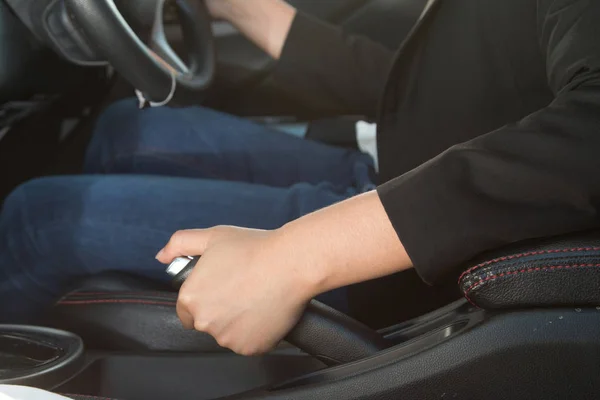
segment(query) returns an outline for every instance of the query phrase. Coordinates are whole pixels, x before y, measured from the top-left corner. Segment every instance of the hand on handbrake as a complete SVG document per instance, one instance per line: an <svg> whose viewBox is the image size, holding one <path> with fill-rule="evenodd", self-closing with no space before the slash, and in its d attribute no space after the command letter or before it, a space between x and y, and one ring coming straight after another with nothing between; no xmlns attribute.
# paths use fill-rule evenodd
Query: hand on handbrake
<svg viewBox="0 0 600 400"><path fill-rule="evenodd" d="M157 255L157 259L165 264L180 256L193 255L202 256L192 273L181 288L177 304L177 314L186 328L205 332L213 336L220 345L243 355L254 355L264 353L275 347L297 322L308 302L315 294L302 270L302 259L282 246L276 231L265 231L228 227L218 227L211 229L182 231L175 233L165 248Z"/></svg>

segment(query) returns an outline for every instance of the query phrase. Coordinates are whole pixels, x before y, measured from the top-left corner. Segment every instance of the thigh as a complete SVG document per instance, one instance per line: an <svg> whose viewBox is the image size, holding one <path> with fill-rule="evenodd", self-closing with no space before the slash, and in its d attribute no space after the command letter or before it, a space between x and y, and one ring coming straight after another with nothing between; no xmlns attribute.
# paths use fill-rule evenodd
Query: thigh
<svg viewBox="0 0 600 400"><path fill-rule="evenodd" d="M153 258L175 231L182 229L204 228L222 224L267 229L276 228L300 216L344 199L331 191L328 185L313 185L301 184L285 189L248 184L206 180L123 175L119 176L72 177L47 178L31 182L17 189L5 202L0 223L0 304L9 304L4 301L19 295L32 302L22 304L49 303L64 292L69 283L83 277L108 271L126 272L157 280L165 280L164 267Z"/></svg>
<svg viewBox="0 0 600 400"><path fill-rule="evenodd" d="M354 185L354 171L358 165L373 165L370 156L359 152L301 139L276 131L250 121L204 108L194 107L174 109L166 107L138 110L133 100L123 100L109 107L98 120L93 139L87 154L86 169L88 173L152 174L248 182L280 187L302 182L313 184L329 182L339 189Z"/></svg>

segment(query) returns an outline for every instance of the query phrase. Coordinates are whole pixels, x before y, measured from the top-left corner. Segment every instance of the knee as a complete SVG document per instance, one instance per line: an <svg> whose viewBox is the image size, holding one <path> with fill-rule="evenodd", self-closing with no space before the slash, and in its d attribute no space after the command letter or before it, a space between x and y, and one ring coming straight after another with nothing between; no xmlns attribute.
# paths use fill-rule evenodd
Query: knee
<svg viewBox="0 0 600 400"><path fill-rule="evenodd" d="M60 208L68 209L71 205L65 200L60 184L55 184L55 178L41 178L24 183L13 190L5 200L2 206L2 217L1 219L2 231L25 230L36 231L40 226L51 224L53 218L60 217Z"/></svg>
<svg viewBox="0 0 600 400"><path fill-rule="evenodd" d="M86 154L85 167L85 173L129 173L127 161L132 160L136 155L160 146L166 135L164 134L174 120L176 111L165 107L140 110L135 99L125 99L116 102L106 108L96 121L92 138Z"/></svg>
<svg viewBox="0 0 600 400"><path fill-rule="evenodd" d="M130 127L137 124L137 118L142 114L138 108L134 99L122 99L108 106L97 119L94 131L96 137L100 137L104 139L115 139L121 136L120 133L127 130Z"/></svg>
<svg viewBox="0 0 600 400"><path fill-rule="evenodd" d="M25 183L13 190L4 201L2 205L2 209L0 221L0 226L2 226L2 232L6 235L7 231L23 225L24 216L27 215L26 208L27 208L25 196L26 191L25 187L29 183Z"/></svg>
<svg viewBox="0 0 600 400"><path fill-rule="evenodd" d="M30 299L33 303L24 302L20 305L41 303L48 304L61 294L64 283L81 271L73 270L73 262L81 253L81 249L76 246L81 226L74 217L76 203L68 198L72 194L63 190L69 183L63 178L42 178L25 183L15 189L6 199L2 207L0 222L0 284L4 278L8 284L3 287L3 296L33 293L37 294ZM33 290L41 290L34 293Z"/></svg>
<svg viewBox="0 0 600 400"><path fill-rule="evenodd" d="M136 106L135 100L131 99L126 99L114 103L104 110L97 120L94 129L93 135L87 151L85 162L85 173L104 173L108 172L115 158L122 154L126 154L134 152L137 145L139 135L140 117L140 111Z"/></svg>
<svg viewBox="0 0 600 400"><path fill-rule="evenodd" d="M36 235L29 234L35 232L42 222L36 219L48 210L42 202L44 197L36 195L38 185L34 182L28 182L14 189L5 200L2 206L0 222L0 235L7 239L12 244L13 248L26 249L34 249L38 247L35 242ZM29 254L29 250L24 251Z"/></svg>
<svg viewBox="0 0 600 400"><path fill-rule="evenodd" d="M40 257L55 261L59 258L70 257L76 249L77 239L80 235L82 225L86 220L81 216L85 212L82 202L82 198L85 194L86 187L72 178L53 177L37 179L27 182L18 187L8 196L3 205L0 221L0 235L9 238L12 250L17 252L22 260L34 260Z"/></svg>
<svg viewBox="0 0 600 400"><path fill-rule="evenodd" d="M87 152L85 169L86 173L129 173L130 163L137 155L162 151L168 151L170 147L179 149L191 130L197 133L198 126L202 125L202 121L210 121L213 111L198 107L177 109L166 107L151 108L140 111L135 99L125 99L117 102L108 107L97 120L92 140Z"/></svg>

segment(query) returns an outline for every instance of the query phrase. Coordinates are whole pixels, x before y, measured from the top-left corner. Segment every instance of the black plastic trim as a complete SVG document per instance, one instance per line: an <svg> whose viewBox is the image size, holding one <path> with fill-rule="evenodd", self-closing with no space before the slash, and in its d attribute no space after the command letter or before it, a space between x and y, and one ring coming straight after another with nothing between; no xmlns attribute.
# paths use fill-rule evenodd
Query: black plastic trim
<svg viewBox="0 0 600 400"><path fill-rule="evenodd" d="M43 14L42 21L43 27L55 50L67 60L75 64L83 66L105 66L109 65L108 61L102 59L102 57L94 50L85 37L73 24L68 16L65 4L63 0L54 0L46 9Z"/></svg>
<svg viewBox="0 0 600 400"><path fill-rule="evenodd" d="M215 52L211 28L211 20L204 2L185 0L176 0L182 30L190 64L188 73L172 73L166 65L168 61L157 58L149 48L138 36L130 26L112 0L64 0L68 15L73 25L93 45L94 49L101 53L119 73L144 94L146 99L153 102L169 102L174 93L177 97L180 89L198 93L210 87L215 71ZM179 90L174 92L174 80ZM159 1L156 6L162 6L163 1Z"/></svg>
<svg viewBox="0 0 600 400"><path fill-rule="evenodd" d="M282 390L323 382L335 381L353 375L358 371L364 371L380 365L384 365L390 362L396 362L424 351L462 333L480 323L484 320L484 313L480 311L475 311L463 301L458 301L444 308L411 321L405 325L400 325L386 329L386 339L395 340L398 344L363 360L317 372L313 374L283 383L270 388L271 391Z"/></svg>
<svg viewBox="0 0 600 400"><path fill-rule="evenodd" d="M491 312L470 308L466 316L470 321L468 326L438 344L412 353L406 351L409 346L419 347L419 339L395 347L368 359L330 369L281 385L226 398L230 400L301 400L335 398L352 400L439 399L449 398L498 400L561 399L569 398L588 399L597 398L597 389L600 385L600 307L584 309L545 309L507 312Z"/></svg>
<svg viewBox="0 0 600 400"><path fill-rule="evenodd" d="M329 366L347 363L365 358L389 347L390 343L377 332L356 320L320 302L314 300L309 303L297 324L285 337L285 341L300 349ZM196 256L178 273L172 283L175 288L179 289L193 270L200 257Z"/></svg>
<svg viewBox="0 0 600 400"><path fill-rule="evenodd" d="M20 385L36 387L51 390L70 379L78 373L83 366L84 360L84 345L82 339L76 335L64 331L48 328L30 326L12 325L0 325L0 334L3 333L31 336L41 342L45 342L62 350L63 355L57 359L45 364L26 371L16 371L12 374L6 374L8 375L0 380L0 384Z"/></svg>

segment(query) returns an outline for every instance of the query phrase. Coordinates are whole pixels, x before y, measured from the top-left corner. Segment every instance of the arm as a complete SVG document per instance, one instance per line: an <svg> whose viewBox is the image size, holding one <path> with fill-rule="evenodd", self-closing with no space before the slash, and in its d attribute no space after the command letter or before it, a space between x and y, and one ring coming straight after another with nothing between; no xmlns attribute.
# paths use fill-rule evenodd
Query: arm
<svg viewBox="0 0 600 400"><path fill-rule="evenodd" d="M600 3L581 0L539 0L539 41L546 60L548 81L556 99L546 107L520 121L461 145L452 148L435 159L379 188L379 194L401 240L422 277L430 283L451 272L459 264L486 250L524 239L554 235L597 226L600 221L600 186L597 175L600 170L600 47L598 32L600 16Z"/></svg>
<svg viewBox="0 0 600 400"><path fill-rule="evenodd" d="M540 32L542 51L546 54L549 80L557 99L546 108L516 123L452 149L421 167L384 185L379 191L351 199L297 220L276 231L251 231L238 228L223 228L177 233L157 258L164 263L179 255L204 254L200 263L182 289L178 303L178 312L185 325L212 334L223 345L243 354L253 354L266 351L285 335L297 320L307 300L321 291L388 274L415 266L425 279L432 281L458 264L487 249L518 240L587 228L600 223L600 188L597 177L600 166L600 48L597 44L597 22L600 18L600 3L581 0L546 0Z"/></svg>
<svg viewBox="0 0 600 400"><path fill-rule="evenodd" d="M390 64L392 60L392 52L383 46L363 37L348 36L340 29L314 19L297 11L283 0L211 0L208 4L213 15L231 22L246 36L275 59L279 61L274 72L274 77L289 95L325 112L333 114L351 114L375 116L379 99L385 85Z"/></svg>
<svg viewBox="0 0 600 400"><path fill-rule="evenodd" d="M283 47L296 14L296 9L284 1L274 0L209 0L207 4L213 16L229 21L247 37L276 60L280 58Z"/></svg>
<svg viewBox="0 0 600 400"><path fill-rule="evenodd" d="M209 333L223 346L245 355L262 353L274 347L296 323L307 302L320 293L353 283L372 279L410 268L411 263L374 191L308 215L273 231L260 231L229 227L219 227L206 230L177 232L157 257L164 264L181 255L201 254L202 258L181 289L177 309L184 326Z"/></svg>

